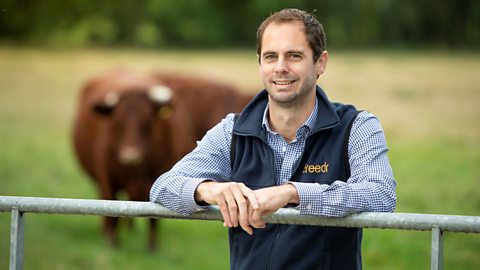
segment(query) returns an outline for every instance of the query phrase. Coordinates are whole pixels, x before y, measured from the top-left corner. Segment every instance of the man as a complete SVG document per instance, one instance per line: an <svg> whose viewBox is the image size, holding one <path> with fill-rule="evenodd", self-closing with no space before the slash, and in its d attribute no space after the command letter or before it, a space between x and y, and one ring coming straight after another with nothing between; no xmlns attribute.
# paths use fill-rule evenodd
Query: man
<svg viewBox="0 0 480 270"><path fill-rule="evenodd" d="M235 121L235 116L230 114L206 134L195 149L155 182L151 191L151 200L185 215L204 209L206 205L218 205L229 231L231 269L361 269L361 229L269 224L264 223L260 217L274 212L282 207L296 207L301 214L339 217L363 211L393 212L396 202L395 183L387 155L388 150L380 123L373 115L365 111L359 112L353 106L330 102L321 88L316 85L317 78L325 71L328 59L323 28L314 16L296 9L285 9L272 15L263 22L257 31L257 51L261 74L265 88L247 106Z"/></svg>

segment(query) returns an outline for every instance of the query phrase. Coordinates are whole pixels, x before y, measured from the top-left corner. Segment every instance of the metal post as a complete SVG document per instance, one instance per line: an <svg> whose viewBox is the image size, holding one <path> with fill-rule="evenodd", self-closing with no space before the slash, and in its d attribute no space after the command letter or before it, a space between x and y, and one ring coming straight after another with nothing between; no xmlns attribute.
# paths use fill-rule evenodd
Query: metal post
<svg viewBox="0 0 480 270"><path fill-rule="evenodd" d="M23 270L23 261L24 229L24 224L23 213L16 208L13 208L11 212L11 226L10 249L10 270Z"/></svg>
<svg viewBox="0 0 480 270"><path fill-rule="evenodd" d="M436 226L432 228L432 236L431 255L431 270L443 270L443 231L438 227Z"/></svg>

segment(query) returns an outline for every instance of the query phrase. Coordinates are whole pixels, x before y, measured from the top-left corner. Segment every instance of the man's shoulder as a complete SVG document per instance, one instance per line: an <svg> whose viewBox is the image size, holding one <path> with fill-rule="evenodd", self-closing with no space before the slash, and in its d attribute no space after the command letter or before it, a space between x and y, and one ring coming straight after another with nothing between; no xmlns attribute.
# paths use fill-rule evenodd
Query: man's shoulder
<svg viewBox="0 0 480 270"><path fill-rule="evenodd" d="M383 129L379 120L374 114L368 111L364 110L365 111L360 111L354 121L353 120L351 131L353 136L357 136L361 137L366 136L369 134L375 133L379 131L383 131Z"/></svg>

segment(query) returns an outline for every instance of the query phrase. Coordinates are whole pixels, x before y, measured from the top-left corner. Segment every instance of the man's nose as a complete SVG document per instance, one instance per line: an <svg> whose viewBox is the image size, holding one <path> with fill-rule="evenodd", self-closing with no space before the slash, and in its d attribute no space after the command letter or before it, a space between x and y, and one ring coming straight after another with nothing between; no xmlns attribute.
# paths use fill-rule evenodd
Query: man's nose
<svg viewBox="0 0 480 270"><path fill-rule="evenodd" d="M278 73L283 73L288 71L288 64L285 58L279 58L276 64L275 68L275 72Z"/></svg>

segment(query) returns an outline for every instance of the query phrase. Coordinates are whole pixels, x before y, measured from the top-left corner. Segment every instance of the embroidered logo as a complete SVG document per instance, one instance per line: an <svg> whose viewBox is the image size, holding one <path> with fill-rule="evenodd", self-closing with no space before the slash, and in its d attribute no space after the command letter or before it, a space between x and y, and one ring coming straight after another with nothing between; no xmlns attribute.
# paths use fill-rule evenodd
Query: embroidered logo
<svg viewBox="0 0 480 270"><path fill-rule="evenodd" d="M324 164L305 164L304 169L302 173L328 173L328 167L329 165L325 160Z"/></svg>

